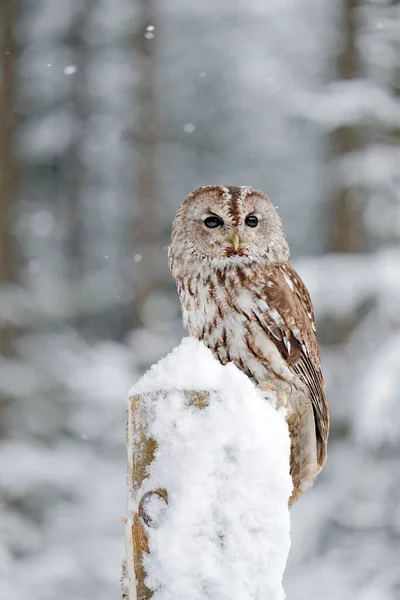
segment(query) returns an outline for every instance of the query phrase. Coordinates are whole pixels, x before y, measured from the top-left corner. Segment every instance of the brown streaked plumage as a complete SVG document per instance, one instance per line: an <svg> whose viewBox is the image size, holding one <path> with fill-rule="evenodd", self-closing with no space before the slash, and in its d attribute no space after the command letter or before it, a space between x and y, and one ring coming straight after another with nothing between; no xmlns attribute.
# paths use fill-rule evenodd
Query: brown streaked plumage
<svg viewBox="0 0 400 600"><path fill-rule="evenodd" d="M181 303L184 324L188 332L204 342L222 363L232 362L263 389L274 389L277 393L278 403L287 406L287 417L291 438L291 471L294 487L291 502L298 498L313 482L325 463L329 425L328 409L325 394L312 303L305 285L290 264L290 253L280 219L273 205L264 193L251 187L208 186L192 192L180 208L174 221L169 252L169 261L171 272L176 281Z"/></svg>

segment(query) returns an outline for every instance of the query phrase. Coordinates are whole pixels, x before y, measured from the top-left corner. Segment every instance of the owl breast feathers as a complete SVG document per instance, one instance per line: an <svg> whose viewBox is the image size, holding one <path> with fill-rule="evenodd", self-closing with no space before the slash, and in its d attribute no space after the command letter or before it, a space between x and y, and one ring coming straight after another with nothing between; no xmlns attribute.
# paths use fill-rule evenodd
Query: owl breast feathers
<svg viewBox="0 0 400 600"><path fill-rule="evenodd" d="M293 481L292 503L312 484L326 461L329 418L317 341L313 307L306 287L289 262L290 254L280 219L273 205L263 192L250 187L207 186L192 193L181 206L174 220L169 253L170 268L178 288L184 324L189 334L203 341L223 365L231 361L262 389L275 390L278 404L287 407L287 418L291 439L291 473Z"/></svg>

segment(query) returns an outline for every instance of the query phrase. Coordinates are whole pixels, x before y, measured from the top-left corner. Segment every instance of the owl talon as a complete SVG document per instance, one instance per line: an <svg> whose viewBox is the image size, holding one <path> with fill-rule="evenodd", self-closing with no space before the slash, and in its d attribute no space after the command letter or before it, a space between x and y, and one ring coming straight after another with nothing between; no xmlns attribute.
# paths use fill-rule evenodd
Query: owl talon
<svg viewBox="0 0 400 600"><path fill-rule="evenodd" d="M277 393L277 388L274 386L266 382L261 382L258 386L259 389L264 392L265 391L271 391Z"/></svg>
<svg viewBox="0 0 400 600"><path fill-rule="evenodd" d="M266 382L260 382L257 387L260 391L264 393L268 393L265 395L270 396L272 392L272 395L273 393L276 401L276 406L278 409L279 394L278 389L274 386L273 385Z"/></svg>
<svg viewBox="0 0 400 600"><path fill-rule="evenodd" d="M287 412L287 417L291 416L291 411L288 403L288 399L286 394L282 392L279 392L277 388L271 384L266 382L262 382L258 385L258 389L263 392L271 392L275 393L276 399L276 409L284 408Z"/></svg>
<svg viewBox="0 0 400 600"><path fill-rule="evenodd" d="M287 411L288 407L287 396L281 392L278 391L277 387L269 383L265 382L261 382L258 386L258 389L263 392L272 392L275 394L276 402L276 409L285 408Z"/></svg>
<svg viewBox="0 0 400 600"><path fill-rule="evenodd" d="M292 411L289 403L287 395L284 393L277 393L276 409L284 408L286 411L286 419L287 421L292 414Z"/></svg>

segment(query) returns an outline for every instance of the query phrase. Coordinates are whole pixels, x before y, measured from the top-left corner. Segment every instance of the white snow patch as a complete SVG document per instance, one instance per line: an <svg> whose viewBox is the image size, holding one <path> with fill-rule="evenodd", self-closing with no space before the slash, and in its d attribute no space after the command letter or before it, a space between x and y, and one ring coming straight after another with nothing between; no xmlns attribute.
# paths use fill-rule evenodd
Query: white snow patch
<svg viewBox="0 0 400 600"><path fill-rule="evenodd" d="M190 123L186 123L183 128L185 132L186 133L190 134L194 132L196 128L194 124Z"/></svg>
<svg viewBox="0 0 400 600"><path fill-rule="evenodd" d="M77 71L77 66L75 65L69 65L64 68L64 74L68 75L72 75L76 73Z"/></svg>
<svg viewBox="0 0 400 600"><path fill-rule="evenodd" d="M265 399L248 378L232 364L223 367L202 343L192 338L185 338L179 347L149 370L132 389L131 394L165 391L155 400L151 395L143 396L140 406L140 418L147 428L147 433L156 439L158 447L149 475L128 508L130 519L144 493L159 488L168 490L168 505L157 528L148 527L150 554L143 556L148 575L147 584L154 592L153 600L202 600L209 598L215 600L283 600L282 579L290 546L288 501L292 488L289 466L290 440L284 412L275 410L271 402ZM203 409L189 406L182 390L210 390L209 405Z"/></svg>

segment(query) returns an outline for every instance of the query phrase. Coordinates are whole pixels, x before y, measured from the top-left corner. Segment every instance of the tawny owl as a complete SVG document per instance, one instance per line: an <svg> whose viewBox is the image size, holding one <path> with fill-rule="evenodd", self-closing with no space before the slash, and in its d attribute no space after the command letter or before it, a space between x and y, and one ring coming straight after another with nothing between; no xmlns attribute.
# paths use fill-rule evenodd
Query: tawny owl
<svg viewBox="0 0 400 600"><path fill-rule="evenodd" d="M279 403L287 406L287 417L291 439L291 473L294 486L291 503L310 487L326 461L329 419L315 326L314 312L309 294L304 284L289 262L290 252L279 216L273 205L262 191L249 187L216 186L202 187L191 193L181 206L174 220L169 251L169 264L179 292L184 324L189 334L203 341L223 365L231 361L263 389L275 389Z"/></svg>

